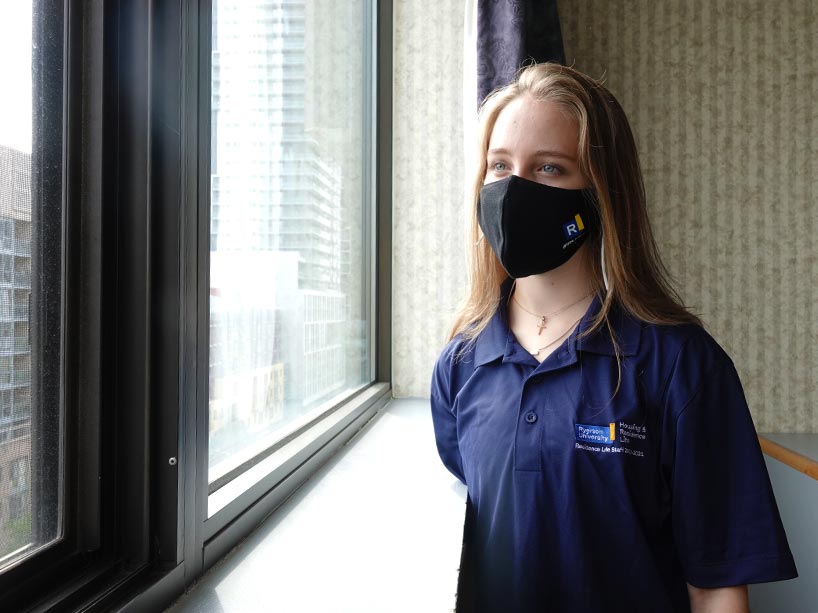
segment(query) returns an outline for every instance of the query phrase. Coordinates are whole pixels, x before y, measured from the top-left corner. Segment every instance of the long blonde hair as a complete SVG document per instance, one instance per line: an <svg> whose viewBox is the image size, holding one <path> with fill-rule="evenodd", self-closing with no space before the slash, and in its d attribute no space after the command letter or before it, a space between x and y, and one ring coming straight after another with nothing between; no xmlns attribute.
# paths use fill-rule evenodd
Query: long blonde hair
<svg viewBox="0 0 818 613"><path fill-rule="evenodd" d="M586 244L591 253L598 253L604 240L605 265L609 288L606 293L603 279L601 257L590 257L591 282L602 303L600 311L585 334L590 334L605 324L611 336L619 360L619 349L607 319L615 302L627 312L644 322L660 324L702 323L699 318L687 310L671 283L669 274L661 260L648 219L645 191L633 134L621 105L601 83L571 68L544 62L523 68L512 83L491 93L483 102L480 111L478 163L474 181L470 239L470 291L454 322L449 338L460 335L467 340L473 340L482 332L497 311L501 284L508 276L486 239L482 241L477 216L477 202L487 169L487 152L492 131L500 112L513 100L523 95L557 103L577 121L579 128L578 159L579 169L596 195L602 231L588 237Z"/></svg>

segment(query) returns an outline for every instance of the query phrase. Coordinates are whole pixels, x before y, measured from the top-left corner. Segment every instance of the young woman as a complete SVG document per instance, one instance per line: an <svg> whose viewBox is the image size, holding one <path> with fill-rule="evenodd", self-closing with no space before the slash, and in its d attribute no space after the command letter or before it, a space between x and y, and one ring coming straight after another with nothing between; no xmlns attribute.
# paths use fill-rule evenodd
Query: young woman
<svg viewBox="0 0 818 613"><path fill-rule="evenodd" d="M431 393L435 438L444 465L468 487L466 539L458 598L459 610L589 612L748 611L746 584L791 578L797 576L739 378L730 358L684 307L668 281L649 225L643 184L633 137L621 106L602 84L564 65L540 64L522 70L515 82L489 96L481 107L480 161L475 183L470 294L453 327L452 337L435 364Z"/></svg>

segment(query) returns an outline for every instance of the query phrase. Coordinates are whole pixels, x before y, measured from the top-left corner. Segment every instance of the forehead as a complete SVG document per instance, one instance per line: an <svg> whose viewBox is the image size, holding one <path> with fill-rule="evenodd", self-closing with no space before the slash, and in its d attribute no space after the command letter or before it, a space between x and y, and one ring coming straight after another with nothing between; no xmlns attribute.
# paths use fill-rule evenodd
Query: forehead
<svg viewBox="0 0 818 613"><path fill-rule="evenodd" d="M539 100L527 95L514 99L499 114L491 134L489 145L490 149L502 148L521 153L530 148L534 150L544 149L560 151L575 157L578 149L579 131L576 120L571 116L556 102Z"/></svg>

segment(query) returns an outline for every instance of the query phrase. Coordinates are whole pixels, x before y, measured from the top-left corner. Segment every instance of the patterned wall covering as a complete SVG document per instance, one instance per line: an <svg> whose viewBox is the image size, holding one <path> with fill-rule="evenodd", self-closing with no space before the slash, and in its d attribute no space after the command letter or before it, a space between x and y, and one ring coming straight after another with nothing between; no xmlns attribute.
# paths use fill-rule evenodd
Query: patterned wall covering
<svg viewBox="0 0 818 613"><path fill-rule="evenodd" d="M393 163L393 392L396 397L428 396L431 371L465 286L464 148L463 123L464 2L418 2L414 0L394 0Z"/></svg>
<svg viewBox="0 0 818 613"><path fill-rule="evenodd" d="M818 433L818 187L818 19L818 5L812 0L783 0L772 3L759 0L561 0L559 8L567 61L594 77L602 76L623 105L636 132L654 226L663 256L687 304L702 316L708 329L732 357L741 376L758 431Z"/></svg>
<svg viewBox="0 0 818 613"><path fill-rule="evenodd" d="M818 60L815 41L817 7L809 0L783 0L775 4L752 0L561 0L559 9L568 62L594 76L603 77L627 110L637 136L655 231L663 254L687 304L703 317L708 329L735 360L759 431L818 432L818 176ZM429 373L464 286L463 244L461 82L463 3L423 3L395 1L395 57L393 375L395 396L428 396Z"/></svg>

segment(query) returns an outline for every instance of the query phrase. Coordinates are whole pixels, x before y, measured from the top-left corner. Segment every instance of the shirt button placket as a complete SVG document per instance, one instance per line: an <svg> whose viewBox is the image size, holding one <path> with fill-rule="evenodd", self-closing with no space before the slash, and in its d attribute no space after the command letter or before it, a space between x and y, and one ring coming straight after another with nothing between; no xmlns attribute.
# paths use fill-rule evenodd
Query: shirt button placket
<svg viewBox="0 0 818 613"><path fill-rule="evenodd" d="M537 405L531 401L538 396L536 392L538 379L534 378L526 382L521 399L515 443L515 470L522 471L541 471L541 444L542 436L541 429L542 425L538 423L538 415L532 408Z"/></svg>

